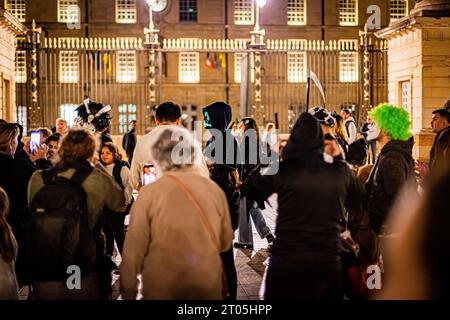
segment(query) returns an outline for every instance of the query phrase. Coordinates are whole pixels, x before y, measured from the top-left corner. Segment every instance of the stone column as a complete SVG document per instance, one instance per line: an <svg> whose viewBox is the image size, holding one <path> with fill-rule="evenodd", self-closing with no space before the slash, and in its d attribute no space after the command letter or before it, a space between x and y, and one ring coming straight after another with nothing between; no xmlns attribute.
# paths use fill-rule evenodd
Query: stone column
<svg viewBox="0 0 450 320"><path fill-rule="evenodd" d="M429 152L435 135L431 130L431 123L432 111L442 107L450 96L450 0L422 0L417 2L415 7L408 16L393 23L388 27L376 33L377 36L388 40L388 64L389 102L396 105L403 106L402 95L410 95L410 104L405 106L410 114L412 121L412 131L415 137L414 157L427 161L429 157Z"/></svg>

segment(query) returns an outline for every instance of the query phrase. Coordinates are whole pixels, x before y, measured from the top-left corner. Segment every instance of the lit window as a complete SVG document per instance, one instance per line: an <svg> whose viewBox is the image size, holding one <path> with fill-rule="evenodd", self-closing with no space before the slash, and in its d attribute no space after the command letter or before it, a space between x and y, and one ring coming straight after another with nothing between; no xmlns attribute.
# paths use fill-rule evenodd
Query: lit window
<svg viewBox="0 0 450 320"><path fill-rule="evenodd" d="M16 111L17 119L17 123L19 123L23 128L23 132L27 132L27 107L25 106L17 106Z"/></svg>
<svg viewBox="0 0 450 320"><path fill-rule="evenodd" d="M411 110L411 82L409 81L404 81L402 82L401 83L401 104L404 109L408 112L412 111Z"/></svg>
<svg viewBox="0 0 450 320"><path fill-rule="evenodd" d="M358 1L356 0L339 0L339 21L341 26L354 26L358 25Z"/></svg>
<svg viewBox="0 0 450 320"><path fill-rule="evenodd" d="M242 79L242 68L241 66L243 57L247 55L247 53L241 52L237 53L235 53L234 59L234 78L236 83L240 83ZM251 82L254 82L255 78L254 56L250 54L248 54L250 61L250 74Z"/></svg>
<svg viewBox="0 0 450 320"><path fill-rule="evenodd" d="M118 51L117 56L117 82L122 83L135 83L137 79L136 72L136 51Z"/></svg>
<svg viewBox="0 0 450 320"><path fill-rule="evenodd" d="M358 62L357 41L353 40L339 40L339 47L341 50L339 54L339 76L340 82L359 82Z"/></svg>
<svg viewBox="0 0 450 320"><path fill-rule="evenodd" d="M234 0L234 20L236 25L252 25L254 22L254 0Z"/></svg>
<svg viewBox="0 0 450 320"><path fill-rule="evenodd" d="M116 22L119 23L136 23L136 4L135 0L116 0Z"/></svg>
<svg viewBox="0 0 450 320"><path fill-rule="evenodd" d="M21 22L25 22L26 20L26 0L6 0L5 5L6 9L10 11L13 15L15 17Z"/></svg>
<svg viewBox="0 0 450 320"><path fill-rule="evenodd" d="M59 79L60 83L77 83L79 80L79 57L77 51L60 51L59 58Z"/></svg>
<svg viewBox="0 0 450 320"><path fill-rule="evenodd" d="M184 83L195 83L199 82L199 53L195 52L179 52L179 82Z"/></svg>
<svg viewBox="0 0 450 320"><path fill-rule="evenodd" d="M197 1L195 0L180 0L179 5L179 17L180 21L192 22L196 22L197 20Z"/></svg>
<svg viewBox="0 0 450 320"><path fill-rule="evenodd" d="M16 83L26 83L27 81L27 72L26 55L26 51L20 50L22 51L16 51L16 62L15 67L16 65L15 75L15 79Z"/></svg>
<svg viewBox="0 0 450 320"><path fill-rule="evenodd" d="M287 5L287 15L288 25L305 25L306 23L306 0L288 0Z"/></svg>
<svg viewBox="0 0 450 320"><path fill-rule="evenodd" d="M137 109L136 105L132 104L122 104L118 106L119 116L119 133L122 134L128 132L129 123L134 120L136 120L136 115Z"/></svg>
<svg viewBox="0 0 450 320"><path fill-rule="evenodd" d="M408 1L406 0L390 0L390 18L391 22L400 19L404 17L408 14Z"/></svg>
<svg viewBox="0 0 450 320"><path fill-rule="evenodd" d="M301 83L306 82L307 78L307 65L306 52L289 52L287 58L288 56L287 72L288 78L288 82L293 83Z"/></svg>
<svg viewBox="0 0 450 320"><path fill-rule="evenodd" d="M60 106L60 118L61 118L67 121L69 127L73 126L75 122L75 120L77 116L75 109L79 106L75 104L63 104L61 105Z"/></svg>
<svg viewBox="0 0 450 320"><path fill-rule="evenodd" d="M59 0L58 3L58 22L63 23L78 23L80 18L80 9L78 4L78 0Z"/></svg>

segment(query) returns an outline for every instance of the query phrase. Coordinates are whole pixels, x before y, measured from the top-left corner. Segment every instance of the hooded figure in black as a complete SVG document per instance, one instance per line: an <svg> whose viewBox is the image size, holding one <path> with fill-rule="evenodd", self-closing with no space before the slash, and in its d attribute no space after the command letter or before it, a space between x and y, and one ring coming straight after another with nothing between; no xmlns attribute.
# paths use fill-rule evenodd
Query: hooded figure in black
<svg viewBox="0 0 450 320"><path fill-rule="evenodd" d="M236 189L237 182L235 173L237 172L237 143L227 126L231 123L232 111L230 106L223 102L217 102L208 106L203 109L204 121L205 128L211 130L212 138L206 143L205 154L210 172L211 179L217 183L225 193L228 202L233 230L236 230L238 225L239 203L239 194ZM237 296L237 276L234 263L233 246L229 250L221 254L227 281L227 291L231 300L235 300Z"/></svg>
<svg viewBox="0 0 450 320"><path fill-rule="evenodd" d="M234 174L237 170L238 145L234 137L228 129L232 116L232 111L230 106L223 102L216 102L203 109L204 121L204 127L212 131L212 136L206 144L205 154L210 170L211 177L222 189L226 194L229 205L233 230L236 230L238 225L239 203L239 196L236 190L236 181L234 181Z"/></svg>
<svg viewBox="0 0 450 320"><path fill-rule="evenodd" d="M324 153L324 137L319 123L311 114L302 113L292 130L290 138L283 152L283 161L277 174L270 176L254 176L241 186L241 193L251 199L264 200L274 193L278 193L278 214L276 226L276 235L267 273L265 299L339 299L341 273L340 254L340 221L347 207L357 206L363 198L363 189L346 163L336 158L325 161Z"/></svg>

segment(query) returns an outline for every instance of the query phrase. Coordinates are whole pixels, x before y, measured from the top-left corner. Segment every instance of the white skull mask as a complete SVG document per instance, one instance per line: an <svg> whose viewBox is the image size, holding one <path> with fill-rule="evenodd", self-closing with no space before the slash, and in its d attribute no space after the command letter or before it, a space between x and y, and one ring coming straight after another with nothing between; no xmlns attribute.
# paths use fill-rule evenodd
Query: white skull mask
<svg viewBox="0 0 450 320"><path fill-rule="evenodd" d="M381 131L379 127L377 126L375 122L374 122L370 124L369 124L368 128L367 137L367 141L376 140L378 137Z"/></svg>

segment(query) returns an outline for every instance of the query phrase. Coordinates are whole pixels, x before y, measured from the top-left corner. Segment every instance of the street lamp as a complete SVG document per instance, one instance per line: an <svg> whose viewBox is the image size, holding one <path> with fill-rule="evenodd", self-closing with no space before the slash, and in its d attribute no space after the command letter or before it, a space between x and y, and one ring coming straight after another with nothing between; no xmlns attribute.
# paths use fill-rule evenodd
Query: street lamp
<svg viewBox="0 0 450 320"><path fill-rule="evenodd" d="M154 23L153 20L153 6L155 5L156 1L157 0L146 0L149 8L149 28L145 28L144 31L146 35L146 44L150 46L157 46L159 45L158 38L158 34L159 30L155 29Z"/></svg>
<svg viewBox="0 0 450 320"><path fill-rule="evenodd" d="M265 30L261 29L260 26L259 19L260 21L260 9L262 9L265 5L267 1L268 0L255 0L256 2L256 14L255 25L253 31L251 31L252 37L252 46L264 46L264 40Z"/></svg>
<svg viewBox="0 0 450 320"><path fill-rule="evenodd" d="M149 28L150 30L154 29L153 19L152 14L153 16L153 7L156 1L157 0L146 0L149 8Z"/></svg>
<svg viewBox="0 0 450 320"><path fill-rule="evenodd" d="M255 31L259 31L260 29L259 21L260 9L262 9L265 5L267 1L268 0L256 0L256 5L257 3L256 10L256 16Z"/></svg>

